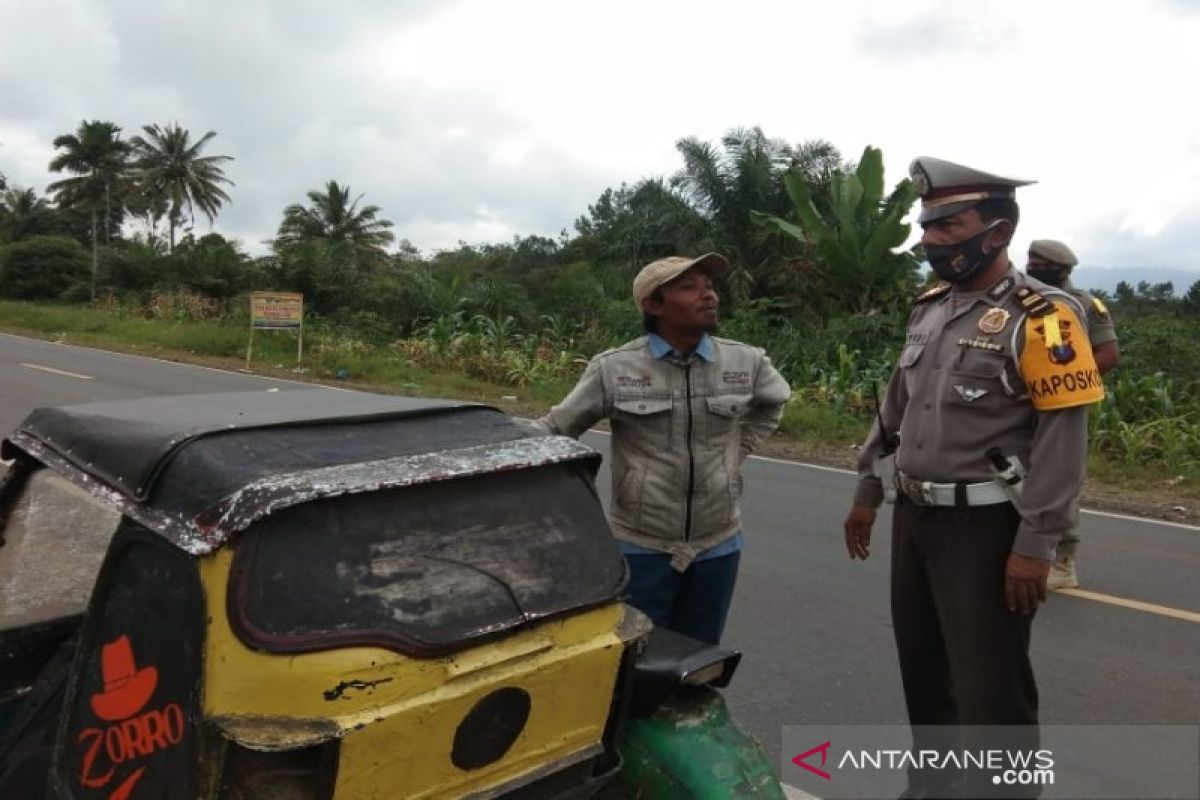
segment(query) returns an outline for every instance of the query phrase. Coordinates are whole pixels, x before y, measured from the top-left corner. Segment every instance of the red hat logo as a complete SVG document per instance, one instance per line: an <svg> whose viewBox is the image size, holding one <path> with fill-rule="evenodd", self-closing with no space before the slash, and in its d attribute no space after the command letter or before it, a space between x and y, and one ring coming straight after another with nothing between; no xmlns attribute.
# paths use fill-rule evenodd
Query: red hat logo
<svg viewBox="0 0 1200 800"><path fill-rule="evenodd" d="M107 721L123 720L136 715L146 704L157 685L157 669L152 666L136 669L131 643L127 635L122 635L115 640L103 646L101 653L101 668L105 691L91 696L92 708L96 715Z"/></svg>

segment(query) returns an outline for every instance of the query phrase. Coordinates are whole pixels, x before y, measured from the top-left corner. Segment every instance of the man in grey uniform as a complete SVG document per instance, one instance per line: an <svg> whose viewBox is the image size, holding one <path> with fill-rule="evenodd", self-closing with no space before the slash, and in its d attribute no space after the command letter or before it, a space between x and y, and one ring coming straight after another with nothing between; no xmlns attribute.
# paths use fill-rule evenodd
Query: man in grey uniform
<svg viewBox="0 0 1200 800"><path fill-rule="evenodd" d="M892 528L891 597L893 626L915 749L1037 747L1038 698L1028 651L1032 615L1046 596L1046 580L1061 534L1069 528L1085 470L1088 405L1104 396L1078 305L1071 296L1030 281L1013 267L1006 252L1019 218L1014 189L1030 183L923 156L911 163L910 174L922 199L922 243L931 266L943 282L918 297L908 323L906 343L890 379L881 412L859 456L859 484L843 529L850 558L868 558L876 510L884 497L887 455L894 447L896 499ZM983 796L1030 796L1028 787L997 786L977 773L967 773L959 785L945 772L913 769L905 797ZM955 726L1013 726L1005 742L973 739L979 731Z"/></svg>
<svg viewBox="0 0 1200 800"><path fill-rule="evenodd" d="M1032 242L1029 248L1026 267L1026 274L1048 285L1059 288L1075 297L1085 309L1088 333L1097 367L1101 375L1105 375L1118 365L1120 358L1119 343L1114 323L1106 306L1087 290L1076 287L1071 283L1069 276L1078 259L1066 244L1052 239L1040 239ZM1079 541L1078 524L1065 533L1058 546L1056 559L1048 578L1048 589L1073 588L1079 586L1076 557Z"/></svg>

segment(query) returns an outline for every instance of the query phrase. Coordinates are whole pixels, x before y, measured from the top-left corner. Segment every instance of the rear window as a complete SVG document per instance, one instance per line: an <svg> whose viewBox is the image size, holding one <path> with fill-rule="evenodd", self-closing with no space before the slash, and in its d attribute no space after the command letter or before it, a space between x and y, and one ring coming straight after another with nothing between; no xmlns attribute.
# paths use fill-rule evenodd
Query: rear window
<svg viewBox="0 0 1200 800"><path fill-rule="evenodd" d="M229 613L235 630L251 646L277 652L296 652L357 644L381 646L418 656L435 656L459 650L518 627L616 599L624 585L625 569L587 472L579 465L563 464L317 501L282 511L247 530L238 543L230 582Z"/></svg>

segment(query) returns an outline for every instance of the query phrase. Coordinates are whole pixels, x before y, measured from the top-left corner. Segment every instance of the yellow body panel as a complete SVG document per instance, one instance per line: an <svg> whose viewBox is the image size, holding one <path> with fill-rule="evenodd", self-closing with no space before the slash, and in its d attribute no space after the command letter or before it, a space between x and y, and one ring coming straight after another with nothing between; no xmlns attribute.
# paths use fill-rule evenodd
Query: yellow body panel
<svg viewBox="0 0 1200 800"><path fill-rule="evenodd" d="M224 601L233 548L225 548L200 563L208 610L203 705L205 715L244 745L266 749L293 747L339 735L342 739L335 798L451 797L483 791L560 762L564 764L597 753L608 716L624 646L616 631L626 610L619 602L528 629L503 639L443 658L415 659L382 648L354 647L295 655L269 654L248 649L230 630ZM449 759L456 729L475 703L495 690L507 686L523 688L533 700L527 725L502 759L469 773L459 769Z"/></svg>

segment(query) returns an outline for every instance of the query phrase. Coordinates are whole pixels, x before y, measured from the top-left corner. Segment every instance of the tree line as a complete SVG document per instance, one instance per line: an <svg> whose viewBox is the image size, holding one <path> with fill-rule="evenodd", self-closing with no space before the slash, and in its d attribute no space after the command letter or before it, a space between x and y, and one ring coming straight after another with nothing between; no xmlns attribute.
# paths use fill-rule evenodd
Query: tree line
<svg viewBox="0 0 1200 800"><path fill-rule="evenodd" d="M729 255L733 266L727 287L736 302L772 297L789 306L823 307L830 314L841 308L887 306L909 291L918 269L914 254L891 252L907 238L908 227L898 224L914 198L906 180L884 198L881 155L870 148L858 164L847 162L832 144L818 139L794 145L765 135L760 128L733 129L715 145L689 136L675 144L683 162L675 174L606 190L575 223L573 236L564 232L555 240L530 235L502 245L469 245L424 257L407 241L398 243L380 209L336 179L307 194L307 203L285 207L268 261L313 261L312 245L340 252L322 254L329 277L384 275L420 263L462 263L467 250L476 250L478 270L495 271L497 261L569 264L586 262L601 270L626 271L658 255L714 249ZM56 137L49 171L67 175L49 184L45 197L28 187L0 186L0 245L11 245L46 236L73 238L91 250L90 294L140 288L121 283L130 270L112 266L137 246L165 259L176 252L181 230L189 247L197 244L193 229L197 212L214 223L234 184L224 173L231 156L211 153L215 131L196 137L177 123L144 125L138 135L124 139L121 127L109 121L83 120L74 132ZM311 282L313 270L304 265L255 264L247 271L258 281L265 266L275 280ZM811 209L815 223L802 230L793 223ZM174 271L164 265L158 282L170 279ZM56 251L48 260L63 262L66 254ZM34 280L43 295L50 285Z"/></svg>
<svg viewBox="0 0 1200 800"><path fill-rule="evenodd" d="M129 139L114 122L84 119L74 132L57 137L49 172L61 176L41 196L31 188L0 184L0 295L19 299L85 301L99 296L132 304L157 292L184 291L212 301L206 307L237 311L230 301L249 290L303 291L313 317L344 334L379 343L484 324L526 335L571 329L575 349L601 348L637 332L639 320L628 299L630 278L641 265L658 256L716 251L726 254L733 265L722 286L725 329L768 347L794 383L820 380L847 370L844 351L882 360L900 339L910 298L922 281L920 248L903 249L911 228L902 221L917 198L909 180L886 184L881 151L869 146L853 161L824 139L790 142L753 127L733 129L715 143L688 136L675 142L680 162L674 172L607 189L558 237L530 235L499 243L465 243L426 255L393 233L394 223L364 196L334 178L282 210L269 255L252 257L218 233L196 236L196 215L214 224L235 188L225 171L234 158L215 152L217 132L196 136L177 123L145 125ZM1118 314L1194 316L1200 313L1199 281L1181 300L1160 286L1122 287L1112 299Z"/></svg>

